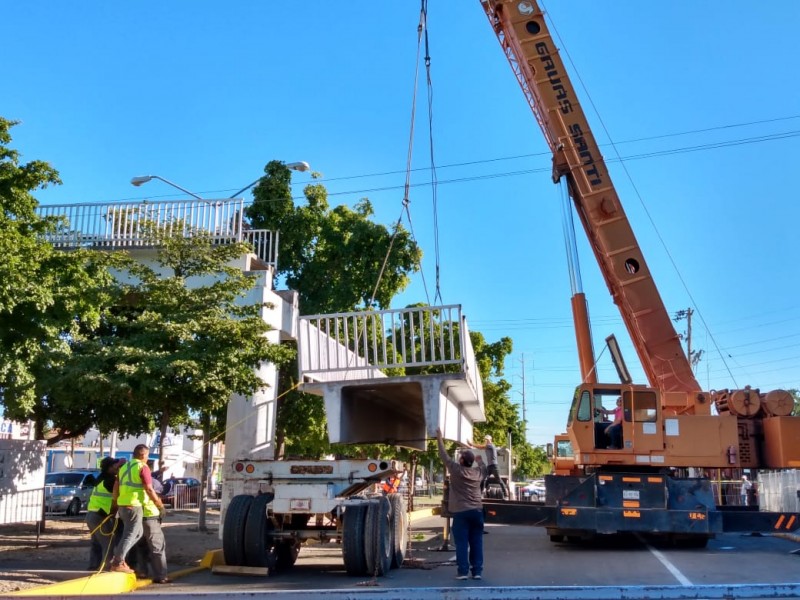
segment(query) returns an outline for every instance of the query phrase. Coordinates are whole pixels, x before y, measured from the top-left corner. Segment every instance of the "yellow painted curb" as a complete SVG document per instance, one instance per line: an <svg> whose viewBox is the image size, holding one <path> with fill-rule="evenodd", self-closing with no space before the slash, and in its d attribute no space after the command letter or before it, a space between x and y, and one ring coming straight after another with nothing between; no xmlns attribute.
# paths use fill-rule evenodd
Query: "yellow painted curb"
<svg viewBox="0 0 800 600"><path fill-rule="evenodd" d="M200 566L202 568L209 569L214 566L221 565L225 565L223 550L219 549L217 550L207 551L201 561Z"/></svg>
<svg viewBox="0 0 800 600"><path fill-rule="evenodd" d="M134 574L103 572L80 578L63 582L45 585L35 588L12 592L10 596L76 596L109 595L130 592L137 588L137 581Z"/></svg>

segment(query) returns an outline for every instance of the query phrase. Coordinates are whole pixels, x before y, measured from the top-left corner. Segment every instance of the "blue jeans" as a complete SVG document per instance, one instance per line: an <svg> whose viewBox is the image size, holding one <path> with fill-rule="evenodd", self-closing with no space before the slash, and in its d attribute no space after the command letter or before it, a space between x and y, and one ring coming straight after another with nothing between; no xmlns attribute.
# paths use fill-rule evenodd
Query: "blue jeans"
<svg viewBox="0 0 800 600"><path fill-rule="evenodd" d="M456 556L458 571L458 575L468 575L471 567L473 576L482 575L483 565L483 542L484 518L482 508L454 513L452 517L452 532L456 548Z"/></svg>

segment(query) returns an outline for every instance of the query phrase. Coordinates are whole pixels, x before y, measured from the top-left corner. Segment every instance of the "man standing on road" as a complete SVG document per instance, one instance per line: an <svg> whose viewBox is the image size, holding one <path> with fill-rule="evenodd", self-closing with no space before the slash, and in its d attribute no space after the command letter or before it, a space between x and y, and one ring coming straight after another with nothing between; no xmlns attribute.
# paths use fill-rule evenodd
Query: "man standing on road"
<svg viewBox="0 0 800 600"><path fill-rule="evenodd" d="M458 461L452 460L447 454L444 444L441 430L437 427L437 439L440 458L445 465L450 476L448 506L448 510L452 517L452 532L456 547L457 579L462 580L468 579L471 566L473 579L482 580L483 560L483 533L484 523L482 502L480 489L481 475L479 469L473 468L474 454L470 449L462 451Z"/></svg>
<svg viewBox="0 0 800 600"><path fill-rule="evenodd" d="M166 584L171 582L167 575L167 564L165 539L161 525L163 518L163 511L159 510L148 496L143 506L143 536L136 545L137 555L137 578L140 572L143 577L147 577L147 567L149 563L153 578L153 582L157 584Z"/></svg>
<svg viewBox="0 0 800 600"><path fill-rule="evenodd" d="M111 565L110 570L114 572L132 573L136 572L125 562L125 557L143 534L143 507L148 497L163 516L165 512L163 504L153 488L151 472L146 463L149 451L147 445L139 444L134 448L133 459L120 469L113 491L114 505L118 507L118 516L124 525L123 537L117 545L114 558Z"/></svg>
<svg viewBox="0 0 800 600"><path fill-rule="evenodd" d="M748 495L752 487L752 483L748 479L746 475L742 475L741 496L741 506L748 506Z"/></svg>
<svg viewBox="0 0 800 600"><path fill-rule="evenodd" d="M486 434L485 437L485 444L480 444L468 441L468 445L474 448L485 450L487 463L487 480L484 484L484 488L488 483L488 478L494 476L499 483L503 494L503 499L509 499L509 494L505 484L499 474L497 449L493 444L491 435Z"/></svg>

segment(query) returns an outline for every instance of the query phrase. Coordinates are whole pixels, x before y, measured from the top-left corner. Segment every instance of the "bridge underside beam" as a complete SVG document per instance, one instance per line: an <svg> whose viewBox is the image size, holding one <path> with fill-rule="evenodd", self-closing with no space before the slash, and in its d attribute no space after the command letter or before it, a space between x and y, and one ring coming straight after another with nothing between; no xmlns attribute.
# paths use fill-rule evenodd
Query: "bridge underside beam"
<svg viewBox="0 0 800 600"><path fill-rule="evenodd" d="M436 428L441 427L445 438L463 443L472 438L473 422L486 420L483 407L461 374L442 374L350 381L306 383L303 391L323 395L327 418L329 438L332 443L355 444L378 443L425 450L427 439L435 437Z"/></svg>

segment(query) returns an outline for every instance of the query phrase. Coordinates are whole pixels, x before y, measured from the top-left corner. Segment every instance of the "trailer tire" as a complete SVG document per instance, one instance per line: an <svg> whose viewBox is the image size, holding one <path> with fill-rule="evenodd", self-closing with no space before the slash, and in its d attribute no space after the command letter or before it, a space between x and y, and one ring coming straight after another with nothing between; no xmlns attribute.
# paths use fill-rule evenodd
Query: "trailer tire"
<svg viewBox="0 0 800 600"><path fill-rule="evenodd" d="M400 568L404 561L407 546L408 518L405 502L401 494L391 494L388 496L391 506L391 528L393 535L393 551L392 555L391 568Z"/></svg>
<svg viewBox="0 0 800 600"><path fill-rule="evenodd" d="M367 567L365 553L365 525L368 503L349 503L346 507L342 516L342 552L345 568L348 575L360 576L366 573Z"/></svg>
<svg viewBox="0 0 800 600"><path fill-rule="evenodd" d="M392 533L390 515L391 505L389 499L384 496L371 500L367 510L365 532L365 550L367 575L379 576L387 574L391 567L392 557L394 546L392 539Z"/></svg>
<svg viewBox="0 0 800 600"><path fill-rule="evenodd" d="M244 557L246 566L257 567L266 567L271 570L276 568L275 538L272 534L274 526L268 515L267 505L274 499L274 494L266 493L254 497L247 516L244 531Z"/></svg>
<svg viewBox="0 0 800 600"><path fill-rule="evenodd" d="M254 498L249 495L236 495L232 499L227 508L224 521L223 532L223 552L226 565L245 566L244 544L245 525L250 508Z"/></svg>
<svg viewBox="0 0 800 600"><path fill-rule="evenodd" d="M300 551L301 545L299 540L288 539L290 540L281 540L277 545L275 549L275 570L278 572L285 572L292 568L296 561Z"/></svg>

